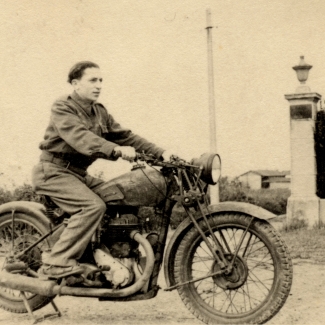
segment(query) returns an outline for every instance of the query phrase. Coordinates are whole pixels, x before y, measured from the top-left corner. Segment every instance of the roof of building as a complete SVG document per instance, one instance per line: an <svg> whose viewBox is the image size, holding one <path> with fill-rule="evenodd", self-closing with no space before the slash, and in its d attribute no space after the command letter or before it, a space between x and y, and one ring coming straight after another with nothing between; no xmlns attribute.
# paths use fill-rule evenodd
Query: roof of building
<svg viewBox="0 0 325 325"><path fill-rule="evenodd" d="M262 182L265 183L288 183L290 182L290 178L274 176L269 177L264 181Z"/></svg>
<svg viewBox="0 0 325 325"><path fill-rule="evenodd" d="M279 177L283 177L289 175L290 175L290 171L286 171L270 170L251 170L247 172L238 176L239 177L245 175L249 173L254 173L259 175L263 177L265 176L268 177L274 177L278 176Z"/></svg>

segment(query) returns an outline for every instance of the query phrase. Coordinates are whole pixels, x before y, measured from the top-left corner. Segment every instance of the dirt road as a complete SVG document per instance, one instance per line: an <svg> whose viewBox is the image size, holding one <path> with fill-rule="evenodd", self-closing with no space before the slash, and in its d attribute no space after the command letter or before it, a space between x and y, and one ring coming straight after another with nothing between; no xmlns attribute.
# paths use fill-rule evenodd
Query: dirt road
<svg viewBox="0 0 325 325"><path fill-rule="evenodd" d="M192 316L181 301L176 292L165 292L161 290L156 298L147 301L127 302L100 302L96 299L84 298L58 297L55 300L63 315L59 318L53 318L44 320L41 325L67 325L74 324L83 325L106 324L120 325L124 324L129 325L145 324L149 325L160 324L172 325L177 324L195 325L204 324ZM266 324L273 325L293 325L305 324L316 325L325 323L325 265L314 264L303 260L294 260L294 278L291 293L286 303L280 312L271 320ZM0 325L28 325L33 323L27 314L13 314L0 310ZM50 305L36 312L36 315L42 315L51 311ZM159 283L161 287L165 287L164 277L160 277Z"/></svg>

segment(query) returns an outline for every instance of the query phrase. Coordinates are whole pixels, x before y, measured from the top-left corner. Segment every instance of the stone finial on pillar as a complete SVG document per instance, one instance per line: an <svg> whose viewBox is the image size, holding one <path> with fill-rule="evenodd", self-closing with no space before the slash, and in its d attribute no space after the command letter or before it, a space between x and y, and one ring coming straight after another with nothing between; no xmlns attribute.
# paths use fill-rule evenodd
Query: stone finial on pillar
<svg viewBox="0 0 325 325"><path fill-rule="evenodd" d="M312 65L307 64L304 60L304 56L300 56L300 63L292 68L296 71L298 80L300 81L300 84L296 89L295 93L306 93L311 92L311 91L310 87L306 85L306 82L308 78L309 71L312 67Z"/></svg>
<svg viewBox="0 0 325 325"><path fill-rule="evenodd" d="M299 64L293 68L297 73L297 77L301 84L297 88L294 94L284 95L289 102L290 106L290 129L291 151L291 195L288 200L287 209L287 221L289 224L295 219L304 219L311 227L315 224L319 224L319 199L316 194L316 162L314 140L314 135L315 121L317 110L317 104L321 97L318 93L313 93L306 84L308 73L312 66L305 63L303 55Z"/></svg>

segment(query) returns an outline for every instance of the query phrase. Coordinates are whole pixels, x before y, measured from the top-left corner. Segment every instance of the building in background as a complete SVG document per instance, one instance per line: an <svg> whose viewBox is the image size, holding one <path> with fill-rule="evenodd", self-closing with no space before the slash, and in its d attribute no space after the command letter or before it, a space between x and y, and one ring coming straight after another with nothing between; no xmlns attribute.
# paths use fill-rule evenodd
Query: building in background
<svg viewBox="0 0 325 325"><path fill-rule="evenodd" d="M290 188L290 171L258 170L251 170L237 177L240 182L245 186L247 186L251 189L256 189L267 188L271 189L280 188Z"/></svg>

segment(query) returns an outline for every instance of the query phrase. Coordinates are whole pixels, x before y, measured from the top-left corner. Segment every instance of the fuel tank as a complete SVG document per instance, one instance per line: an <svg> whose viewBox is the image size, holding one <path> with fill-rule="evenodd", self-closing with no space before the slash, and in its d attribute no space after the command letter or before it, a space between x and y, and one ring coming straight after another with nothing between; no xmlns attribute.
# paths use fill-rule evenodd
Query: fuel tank
<svg viewBox="0 0 325 325"><path fill-rule="evenodd" d="M166 197L167 187L166 180L163 175L159 171L148 166L142 166L137 168L136 168L131 171L106 182L99 188L95 191L107 204L114 205L146 206L154 206L160 203Z"/></svg>

